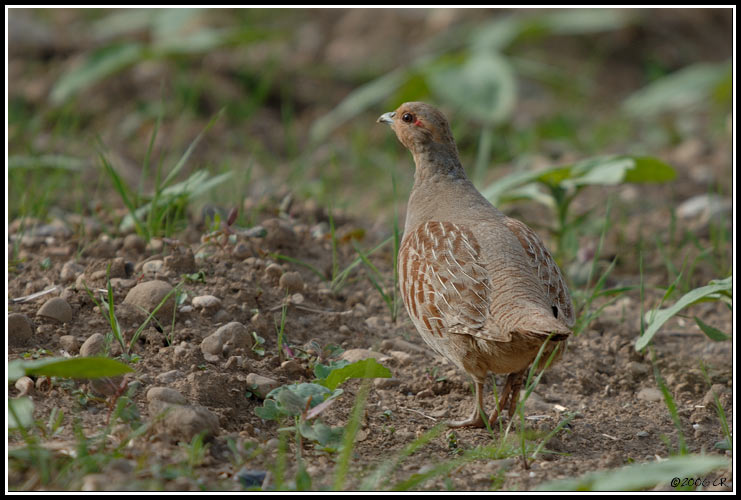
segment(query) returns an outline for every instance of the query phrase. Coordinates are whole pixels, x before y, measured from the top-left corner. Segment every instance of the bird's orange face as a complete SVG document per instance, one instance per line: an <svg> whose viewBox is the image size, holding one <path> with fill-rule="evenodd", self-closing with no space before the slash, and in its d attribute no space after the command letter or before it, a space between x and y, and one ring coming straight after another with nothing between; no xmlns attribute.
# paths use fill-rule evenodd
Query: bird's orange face
<svg viewBox="0 0 741 500"><path fill-rule="evenodd" d="M447 120L443 114L428 104L421 102L408 102L401 105L397 110L383 114L376 122L388 123L396 134L401 143L414 153L420 150L433 141L447 146L451 145L455 147L454 141Z"/></svg>

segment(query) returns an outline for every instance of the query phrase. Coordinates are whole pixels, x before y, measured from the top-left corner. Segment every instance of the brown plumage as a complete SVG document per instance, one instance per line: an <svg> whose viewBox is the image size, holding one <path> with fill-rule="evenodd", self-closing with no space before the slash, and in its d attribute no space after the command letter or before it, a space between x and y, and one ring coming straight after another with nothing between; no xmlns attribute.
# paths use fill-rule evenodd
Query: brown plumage
<svg viewBox="0 0 741 500"><path fill-rule="evenodd" d="M488 372L509 374L498 405L488 419L492 424L506 407L511 417L516 406L524 374L549 334L554 334L542 357L543 362L556 348L559 355L575 321L570 296L558 266L538 236L524 223L506 216L485 199L467 178L459 160L457 148L446 118L432 106L419 102L408 102L377 120L389 124L402 144L412 152L416 166L415 181L409 199L405 229L399 253L399 280L403 301L414 324L425 342L471 376L475 383L477 401L471 416L465 420L448 423L452 426L483 426L483 386Z"/></svg>

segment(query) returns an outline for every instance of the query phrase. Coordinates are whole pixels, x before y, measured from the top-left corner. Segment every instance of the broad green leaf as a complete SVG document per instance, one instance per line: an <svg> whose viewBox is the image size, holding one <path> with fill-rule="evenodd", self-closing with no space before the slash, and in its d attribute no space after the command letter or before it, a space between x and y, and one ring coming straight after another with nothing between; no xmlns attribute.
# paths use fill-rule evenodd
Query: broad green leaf
<svg viewBox="0 0 741 500"><path fill-rule="evenodd" d="M390 370L377 362L374 358L370 358L352 363L341 368L335 369L325 378L318 381L318 383L332 390L345 381L351 378L390 378L391 374Z"/></svg>
<svg viewBox="0 0 741 500"><path fill-rule="evenodd" d="M699 318L695 315L694 319L697 324L700 328L711 340L718 341L722 341L729 340L733 337L712 326L705 323Z"/></svg>
<svg viewBox="0 0 741 500"><path fill-rule="evenodd" d="M262 407L255 408L255 413L261 418L265 420L278 420L281 415L280 411L277 407L275 400L270 399L266 399Z"/></svg>
<svg viewBox="0 0 741 500"><path fill-rule="evenodd" d="M624 182L635 183L661 183L673 180L676 176L676 172L673 167L653 157L638 157L634 156L630 157L634 162L634 167L626 171L625 175Z"/></svg>
<svg viewBox="0 0 741 500"><path fill-rule="evenodd" d="M101 81L111 75L145 58L146 50L140 43L132 42L109 45L90 53L82 64L70 68L59 78L50 95L51 102L56 105L61 104L70 97Z"/></svg>
<svg viewBox="0 0 741 500"><path fill-rule="evenodd" d="M688 66L654 81L631 95L623 103L623 109L627 114L640 118L650 118L659 114L674 111L683 111L710 98L715 90L727 77L730 61L720 63L699 63Z"/></svg>
<svg viewBox="0 0 741 500"><path fill-rule="evenodd" d="M86 379L117 376L134 371L128 365L109 358L99 357L82 357L69 359L59 358L51 358L31 361L15 360L8 364L9 380L18 375L28 375L71 378L77 379L82 378Z"/></svg>
<svg viewBox="0 0 741 500"><path fill-rule="evenodd" d="M14 399L8 399L8 416L7 425L8 429L14 429L20 427L27 428L34 423L33 414L34 405L30 398L26 397Z"/></svg>
<svg viewBox="0 0 741 500"><path fill-rule="evenodd" d="M256 408L256 414L264 419L277 420L282 417L287 416L296 416L301 415L306 408L310 397L312 399L308 408L313 408L326 400L339 396L343 391L338 389L333 391L322 385L311 383L302 383L281 386L273 390L266 395L264 404L262 408Z"/></svg>
<svg viewBox="0 0 741 500"><path fill-rule="evenodd" d="M344 427L330 427L320 421L317 421L313 423L302 421L299 425L299 430L302 436L318 443L324 447L338 448L341 445Z"/></svg>
<svg viewBox="0 0 741 500"><path fill-rule="evenodd" d="M670 307L664 309L648 311L644 316L646 323L646 329L643 335L637 339L635 348L639 351L646 347L656 333L664 323L684 308L699 302L710 299L718 300L719 295L732 290L731 276L726 279L712 282L708 285L693 290L684 295L674 304Z"/></svg>
<svg viewBox="0 0 741 500"><path fill-rule="evenodd" d="M324 365L320 363L316 363L314 367L314 374L317 379L323 379L327 377L334 369L338 369L348 365L350 362L346 360L338 360L334 361L331 361L328 365Z"/></svg>
<svg viewBox="0 0 741 500"><path fill-rule="evenodd" d="M488 124L498 124L509 118L514 107L516 98L516 87L514 73L510 64L505 57L495 52L487 51L476 51L463 65L449 64L445 68L438 65L431 65L427 75L427 80L431 90L467 116Z"/></svg>
<svg viewBox="0 0 741 500"><path fill-rule="evenodd" d="M548 482L538 486L535 490L548 491L632 491L645 489L660 485L670 485L674 478L696 477L718 469L731 466L730 460L717 455L688 455L686 456L676 456L662 461L643 464L636 464L616 469L589 473L577 478L572 478Z"/></svg>

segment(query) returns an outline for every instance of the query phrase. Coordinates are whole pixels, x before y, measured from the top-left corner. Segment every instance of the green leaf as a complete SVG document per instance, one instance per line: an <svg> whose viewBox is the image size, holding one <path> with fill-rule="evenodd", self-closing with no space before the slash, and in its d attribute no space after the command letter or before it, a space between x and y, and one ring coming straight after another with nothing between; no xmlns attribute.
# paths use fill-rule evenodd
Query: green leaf
<svg viewBox="0 0 741 500"><path fill-rule="evenodd" d="M731 62L720 63L699 63L688 66L654 81L631 95L623 103L623 112L638 118L650 118L663 113L675 111L683 111L692 106L708 100L727 76Z"/></svg>
<svg viewBox="0 0 741 500"><path fill-rule="evenodd" d="M55 169L71 171L81 171L87 166L88 162L80 158L64 155L48 154L50 155L40 155L36 156L28 155L12 155L7 158L7 165L8 169Z"/></svg>
<svg viewBox="0 0 741 500"><path fill-rule="evenodd" d="M464 114L487 124L497 124L509 119L514 108L516 97L516 87L514 73L509 61L499 53L488 51L477 51L462 65L450 63L442 67L438 64L429 66L427 80L431 90Z"/></svg>
<svg viewBox="0 0 741 500"><path fill-rule="evenodd" d="M535 490L548 491L634 491L653 487L657 485L670 485L674 478L694 477L698 475L705 474L717 469L731 466L728 459L715 455L689 455L673 457L662 461L643 464L636 464L616 469L589 473L577 478L572 478L548 482L538 486Z"/></svg>
<svg viewBox="0 0 741 500"><path fill-rule="evenodd" d="M639 351L646 347L652 338L664 323L684 308L699 302L707 300L719 300L720 296L732 290L731 276L723 280L714 281L710 284L693 290L681 297L675 304L668 308L648 311L644 316L646 323L646 328L643 335L637 339L635 348Z"/></svg>
<svg viewBox="0 0 741 500"><path fill-rule="evenodd" d="M317 381L318 383L332 390L345 381L351 378L390 378L391 374L390 370L377 362L374 358L362 360L347 365L341 368L335 369L325 378Z"/></svg>
<svg viewBox="0 0 741 500"><path fill-rule="evenodd" d="M34 405L30 398L26 397L14 399L8 399L8 418L7 423L8 429L14 429L20 427L27 428L34 423L33 414Z"/></svg>
<svg viewBox="0 0 741 500"><path fill-rule="evenodd" d="M311 383L302 383L281 386L273 390L266 395L263 407L255 409L257 415L264 419L275 420L285 416L297 416L302 414L305 409L310 398L309 408L313 408L328 399L339 396L343 390L332 390L322 385Z"/></svg>
<svg viewBox="0 0 741 500"><path fill-rule="evenodd" d="M145 49L140 43L132 42L109 45L96 50L89 54L81 65L77 65L69 69L59 78L50 95L51 102L56 105L61 104L70 97L135 63L145 57Z"/></svg>
<svg viewBox="0 0 741 500"><path fill-rule="evenodd" d="M323 379L329 376L329 374L334 370L346 366L351 363L346 360L336 360L330 362L329 365L325 365L318 363L315 364L314 369L314 374L317 379Z"/></svg>
<svg viewBox="0 0 741 500"><path fill-rule="evenodd" d="M281 413L277 406L276 401L271 399L266 399L263 406L255 408L255 413L261 418L265 420L278 420L281 415Z"/></svg>
<svg viewBox="0 0 741 500"><path fill-rule="evenodd" d="M323 447L327 447L337 449L341 445L344 428L342 427L329 427L322 422L317 420L313 424L303 420L299 425L299 431L302 436L318 443Z"/></svg>
<svg viewBox="0 0 741 500"><path fill-rule="evenodd" d="M52 358L32 361L18 360L13 361L8 365L9 380L18 379L12 377L27 375L72 378L78 379L82 377L86 379L117 376L134 371L129 366L113 359L101 357L82 357L69 359L59 358Z"/></svg>
<svg viewBox="0 0 741 500"><path fill-rule="evenodd" d="M712 340L717 341L722 341L729 340L733 337L709 325L702 321L699 317L695 316L694 319L697 324L704 333Z"/></svg>

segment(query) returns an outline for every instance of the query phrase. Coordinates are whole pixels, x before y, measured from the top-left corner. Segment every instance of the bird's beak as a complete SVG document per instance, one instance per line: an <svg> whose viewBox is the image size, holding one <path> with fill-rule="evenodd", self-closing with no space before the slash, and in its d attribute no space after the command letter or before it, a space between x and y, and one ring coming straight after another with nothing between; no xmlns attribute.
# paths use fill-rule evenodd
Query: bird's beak
<svg viewBox="0 0 741 500"><path fill-rule="evenodd" d="M380 116L377 120L378 123L385 123L392 124L393 122L393 117L394 117L396 113L394 112L387 112Z"/></svg>

